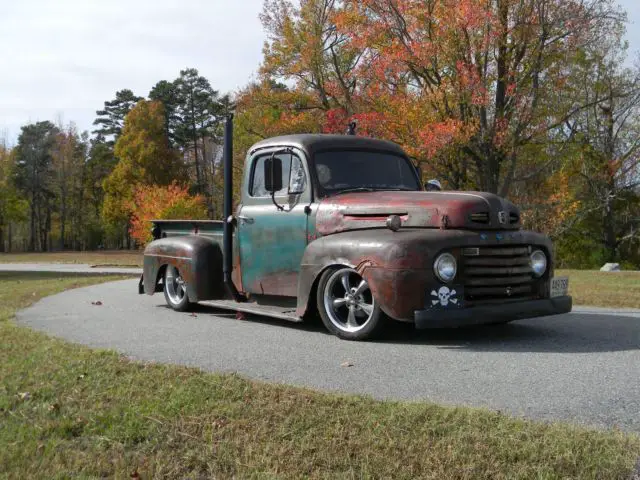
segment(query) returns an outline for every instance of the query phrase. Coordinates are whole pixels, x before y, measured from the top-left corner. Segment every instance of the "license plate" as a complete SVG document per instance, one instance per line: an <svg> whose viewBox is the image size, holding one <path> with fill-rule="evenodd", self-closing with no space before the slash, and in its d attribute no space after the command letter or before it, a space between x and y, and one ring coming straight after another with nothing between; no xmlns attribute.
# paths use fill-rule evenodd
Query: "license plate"
<svg viewBox="0 0 640 480"><path fill-rule="evenodd" d="M555 277L551 279L550 293L550 297L553 298L553 297L566 296L568 293L568 289L569 281L568 277Z"/></svg>

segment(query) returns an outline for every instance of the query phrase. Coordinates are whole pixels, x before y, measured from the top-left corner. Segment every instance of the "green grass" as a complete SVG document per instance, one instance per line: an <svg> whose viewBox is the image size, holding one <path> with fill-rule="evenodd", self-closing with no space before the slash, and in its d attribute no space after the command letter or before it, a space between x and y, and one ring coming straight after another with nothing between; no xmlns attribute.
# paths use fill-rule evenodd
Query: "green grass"
<svg viewBox="0 0 640 480"><path fill-rule="evenodd" d="M74 251L52 252L0 253L0 263L57 263L86 264L104 266L139 267L142 266L143 256L143 251L114 250L114 251L105 250L99 251L88 251L78 252Z"/></svg>
<svg viewBox="0 0 640 480"><path fill-rule="evenodd" d="M640 271L605 272L585 270L557 270L556 275L569 277L569 292L573 297L573 305L584 305L621 308L640 308Z"/></svg>
<svg viewBox="0 0 640 480"><path fill-rule="evenodd" d="M534 423L479 409L444 407L428 403L380 402L365 397L329 395L298 388L249 381L234 375L215 375L188 368L132 362L113 352L95 351L48 337L12 323L13 312L43 296L66 288L100 282L103 278L68 278L31 274L18 277L0 274L0 478L128 477L136 472L143 478L398 478L469 479L534 478L627 479L640 452L640 438L617 431L596 431L563 424Z"/></svg>

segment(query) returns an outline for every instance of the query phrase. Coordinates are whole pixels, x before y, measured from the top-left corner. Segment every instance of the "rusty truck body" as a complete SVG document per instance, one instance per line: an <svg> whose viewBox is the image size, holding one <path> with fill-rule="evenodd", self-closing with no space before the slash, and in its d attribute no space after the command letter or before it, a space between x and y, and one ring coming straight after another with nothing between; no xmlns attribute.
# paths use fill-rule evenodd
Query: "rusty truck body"
<svg viewBox="0 0 640 480"><path fill-rule="evenodd" d="M292 135L267 139L256 144L247 152L239 205L232 213L232 118L227 119L223 160L225 174L224 221L162 220L154 221L154 240L145 248L140 293L163 291L167 302L174 310L186 310L197 301L223 308L297 321L318 313L328 330L342 338L358 340L375 336L389 320L413 323L417 328L456 327L465 325L497 323L570 312L572 300L567 294L568 279L554 277L552 243L546 236L522 229L519 208L503 198L484 192L425 192L417 169L399 145L386 141L350 135Z"/></svg>

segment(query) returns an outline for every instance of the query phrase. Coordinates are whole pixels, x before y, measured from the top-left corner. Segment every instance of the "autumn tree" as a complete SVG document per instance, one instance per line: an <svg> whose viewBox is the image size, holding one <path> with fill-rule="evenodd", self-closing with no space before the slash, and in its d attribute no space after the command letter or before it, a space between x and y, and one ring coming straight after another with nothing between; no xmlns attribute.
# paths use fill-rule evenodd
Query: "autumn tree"
<svg viewBox="0 0 640 480"><path fill-rule="evenodd" d="M390 109L394 115L388 119L392 131L394 118L402 129L413 128L419 141L462 145L458 155L467 159L480 189L507 195L518 172L520 152L530 144L545 140L547 132L561 125L590 104L582 102L579 93L566 88L575 72L573 68L582 52L620 29L624 16L607 0L500 0L493 2L482 0L347 0L345 9L336 15L338 29L348 34L352 45L366 50L358 74L371 80L361 94L377 108L394 103L424 105L431 113L422 124L411 115L412 126L405 126L397 109Z"/></svg>
<svg viewBox="0 0 640 480"><path fill-rule="evenodd" d="M59 226L59 248L64 250L67 240L71 240L73 244L77 245L85 209L85 205L83 192L88 138L86 133L81 137L74 123L65 126L61 124L57 126L58 132L51 147L52 167L53 175L51 181L51 188L56 200L56 209ZM67 228L71 223L71 231Z"/></svg>
<svg viewBox="0 0 640 480"><path fill-rule="evenodd" d="M174 182L168 186L148 185L139 185L134 192L130 207L132 216L130 232L133 239L142 246L152 240L151 229L151 219L207 219L207 207L204 197L200 195L193 196L189 194L187 187L181 186Z"/></svg>
<svg viewBox="0 0 640 480"><path fill-rule="evenodd" d="M583 206L576 216L576 234L588 239L603 253L601 261L612 261L620 259L620 249L626 250L628 258L633 246L637 250L640 240L640 68L624 68L624 49L601 47L590 53L596 58L585 58L582 64L582 75L575 84L589 105L566 123L564 131L567 141L575 145L575 160L572 164L577 194ZM640 255L634 254L635 259L640 261Z"/></svg>
<svg viewBox="0 0 640 480"><path fill-rule="evenodd" d="M126 117L123 131L116 143L114 152L119 161L111 173L105 180L103 185L105 193L102 215L112 237L117 238L122 236L129 241L128 230L131 213L130 206L135 189L139 185L168 185L175 181L186 182L185 165L170 146L166 133L164 108L161 102L141 100Z"/></svg>
<svg viewBox="0 0 640 480"><path fill-rule="evenodd" d="M240 91L234 99L237 113L234 140L236 147L234 167L241 174L244 159L243 155L253 143L262 139L282 134L345 131L348 116L358 111L352 97L356 89L356 83L353 74L359 60L359 52L345 47L347 36L338 32L332 19L338 2L331 0L317 0L305 1L298 5L286 0L267 0L260 17L267 36L264 48L264 59L260 68L260 78Z"/></svg>
<svg viewBox="0 0 640 480"><path fill-rule="evenodd" d="M86 169L85 186L87 190L88 200L93 210L99 215L104 196L103 182L113 170L115 166L118 162L103 136L99 135L90 140Z"/></svg>
<svg viewBox="0 0 640 480"><path fill-rule="evenodd" d="M0 252L5 252L5 237L10 251L12 243L12 224L23 221L28 218L28 214L29 204L19 193L14 184L15 160L15 152L8 148L4 141L0 143Z"/></svg>
<svg viewBox="0 0 640 480"><path fill-rule="evenodd" d="M355 74L362 58L363 49L348 43L349 36L337 29L333 18L342 3L336 0L305 0L296 5L286 0L267 0L264 4L263 11L260 17L268 36L264 49L264 59L261 68L262 75L272 79L284 79L294 81L297 92L311 94L312 98L308 98L300 108L313 108L325 111L340 109L348 116L358 112L355 98L358 86Z"/></svg>

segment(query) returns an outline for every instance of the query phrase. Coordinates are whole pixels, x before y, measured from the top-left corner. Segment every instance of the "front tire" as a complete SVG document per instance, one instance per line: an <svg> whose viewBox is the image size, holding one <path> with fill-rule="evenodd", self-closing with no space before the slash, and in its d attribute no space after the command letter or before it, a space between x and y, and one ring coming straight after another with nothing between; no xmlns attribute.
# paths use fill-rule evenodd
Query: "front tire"
<svg viewBox="0 0 640 480"><path fill-rule="evenodd" d="M187 293L186 284L180 275L178 270L175 266L167 265L164 277L164 294L167 304L175 311L183 312L189 309L191 305Z"/></svg>
<svg viewBox="0 0 640 480"><path fill-rule="evenodd" d="M325 327L333 334L343 339L352 340L363 340L372 338L381 332L386 322L386 318L374 298L368 284L356 270L348 267L329 269L322 274L317 288L317 307Z"/></svg>

